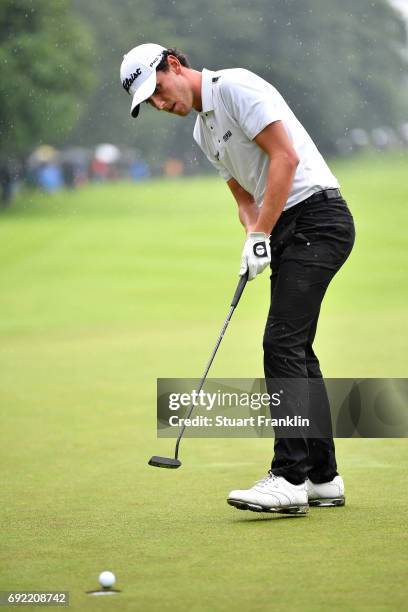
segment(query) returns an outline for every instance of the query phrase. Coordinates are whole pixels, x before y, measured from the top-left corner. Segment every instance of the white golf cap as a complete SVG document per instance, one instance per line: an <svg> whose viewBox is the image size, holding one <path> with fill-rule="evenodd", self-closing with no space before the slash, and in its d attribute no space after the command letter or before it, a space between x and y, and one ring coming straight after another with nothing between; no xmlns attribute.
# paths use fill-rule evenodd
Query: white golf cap
<svg viewBox="0 0 408 612"><path fill-rule="evenodd" d="M130 113L134 117L138 116L140 103L148 99L153 93L156 87L156 68L162 59L163 53L166 49L158 44L146 43L133 48L128 53L124 55L120 70L120 76L123 87L129 94L133 96Z"/></svg>

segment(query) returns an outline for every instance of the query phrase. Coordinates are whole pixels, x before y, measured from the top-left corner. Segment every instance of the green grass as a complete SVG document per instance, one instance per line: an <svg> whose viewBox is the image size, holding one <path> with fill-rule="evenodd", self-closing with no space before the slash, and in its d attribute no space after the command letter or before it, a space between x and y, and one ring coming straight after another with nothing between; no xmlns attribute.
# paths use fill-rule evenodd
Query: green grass
<svg viewBox="0 0 408 612"><path fill-rule="evenodd" d="M145 464L150 455L171 453L173 441L155 439L155 378L200 376L226 313L235 284L243 235L235 215L235 204L220 180L209 178L89 187L53 196L22 194L0 217L0 366L2 505L0 589L69 589L74 610L292 610L396 610L406 606L407 537L406 528L408 446L405 440L338 440L338 462L347 486L347 507L339 509L313 509L307 518L274 518L238 512L225 504L228 490L249 485L267 469L271 453L271 440L183 440L183 468L175 472L151 469ZM405 159L382 157L343 161L335 168L356 221L357 239L352 255L333 281L323 304L315 348L327 377L406 377L406 239L408 194ZM249 285L210 373L218 377L262 376L261 339L267 308L268 282L266 274ZM96 575L105 568L115 571L122 594L113 599L93 600L84 593L96 586Z"/></svg>

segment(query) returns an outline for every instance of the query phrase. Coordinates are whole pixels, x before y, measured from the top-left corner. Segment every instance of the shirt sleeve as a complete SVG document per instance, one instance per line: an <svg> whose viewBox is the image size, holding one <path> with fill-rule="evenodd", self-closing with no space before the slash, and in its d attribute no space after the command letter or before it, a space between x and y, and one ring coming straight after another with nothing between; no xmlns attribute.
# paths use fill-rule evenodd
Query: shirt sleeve
<svg viewBox="0 0 408 612"><path fill-rule="evenodd" d="M273 89L271 85L253 73L245 70L235 77L230 75L220 79L220 92L221 98L227 110L231 116L238 124L250 141L252 140L268 125L277 121L282 120L282 112L280 106L278 92Z"/></svg>

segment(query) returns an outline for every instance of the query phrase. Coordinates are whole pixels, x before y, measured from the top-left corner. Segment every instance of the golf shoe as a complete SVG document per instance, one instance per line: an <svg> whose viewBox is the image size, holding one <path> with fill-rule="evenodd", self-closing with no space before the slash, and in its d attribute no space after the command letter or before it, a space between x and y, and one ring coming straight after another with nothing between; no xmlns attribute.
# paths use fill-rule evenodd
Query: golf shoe
<svg viewBox="0 0 408 612"><path fill-rule="evenodd" d="M250 510L256 512L262 512L301 515L308 513L308 504L306 484L294 485L282 477L276 476L269 472L267 476L258 481L252 488L245 490L235 490L231 491L227 499L228 504L242 510Z"/></svg>

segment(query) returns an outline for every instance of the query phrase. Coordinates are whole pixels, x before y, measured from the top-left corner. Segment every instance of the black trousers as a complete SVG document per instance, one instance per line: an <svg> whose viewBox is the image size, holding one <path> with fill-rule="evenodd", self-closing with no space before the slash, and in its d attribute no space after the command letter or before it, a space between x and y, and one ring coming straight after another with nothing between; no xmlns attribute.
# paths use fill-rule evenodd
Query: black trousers
<svg viewBox="0 0 408 612"><path fill-rule="evenodd" d="M322 192L282 213L271 235L271 302L264 335L264 370L266 379L285 378L314 379L309 388L308 403L318 406L320 414L330 415L330 406L318 359L313 350L313 345L322 301L330 281L346 260L353 248L355 233L353 218L344 199L340 196L331 199L332 192ZM278 437L275 431L274 456L271 467L272 473L284 477L294 484L300 484L308 477L315 483L327 482L337 476L337 468L333 438L290 438ZM271 406L272 417L276 416Z"/></svg>

